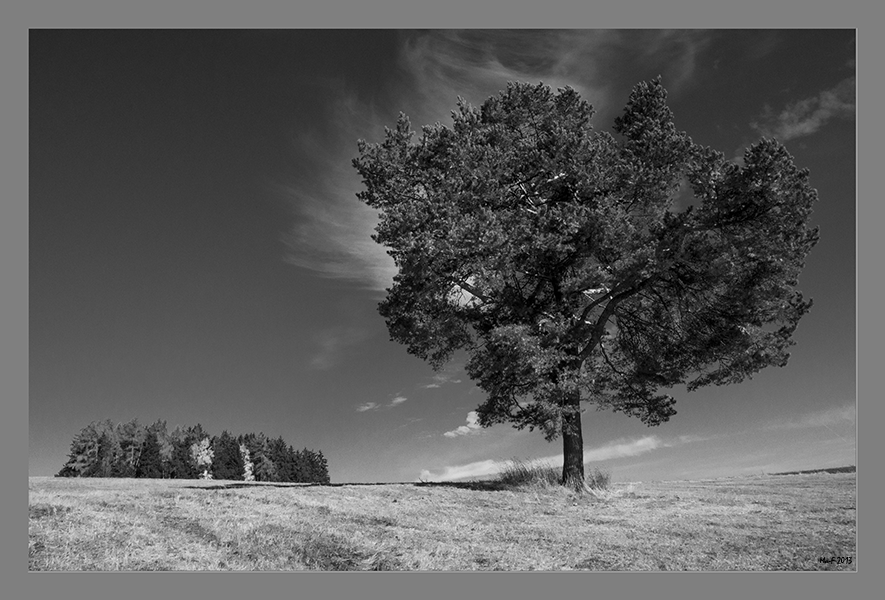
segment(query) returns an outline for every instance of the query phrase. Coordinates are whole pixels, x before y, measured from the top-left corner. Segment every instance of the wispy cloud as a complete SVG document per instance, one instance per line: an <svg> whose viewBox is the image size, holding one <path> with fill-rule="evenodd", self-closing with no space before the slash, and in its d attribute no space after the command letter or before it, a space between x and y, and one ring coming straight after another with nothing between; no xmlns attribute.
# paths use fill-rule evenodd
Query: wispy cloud
<svg viewBox="0 0 885 600"><path fill-rule="evenodd" d="M481 430L481 426L479 424L478 415L476 411L470 411L466 418L466 425L463 425L451 431L446 432L442 435L452 438L476 433Z"/></svg>
<svg viewBox="0 0 885 600"><path fill-rule="evenodd" d="M693 79L696 70L698 58L701 53L708 45L711 40L711 32L704 30L665 30L659 31L650 30L633 33L641 38L634 41L644 48L644 59L650 64L659 65L667 88L671 93L678 92Z"/></svg>
<svg viewBox="0 0 885 600"><path fill-rule="evenodd" d="M384 405L374 402L367 402L360 405L355 409L359 412L374 411L384 409L388 409L396 407L402 404L408 400L405 396L395 396L388 404Z"/></svg>
<svg viewBox="0 0 885 600"><path fill-rule="evenodd" d="M496 474L501 469L501 462L489 459L487 460L475 462L464 465L447 467L443 468L441 473L434 473L429 470L422 470L418 478L421 481L438 482L453 481L466 478L481 477Z"/></svg>
<svg viewBox="0 0 885 600"><path fill-rule="evenodd" d="M407 401L407 398L403 396L395 396L388 405L388 407L394 407L399 405Z"/></svg>
<svg viewBox="0 0 885 600"><path fill-rule="evenodd" d="M356 140L373 136L380 127L380 120L371 106L359 101L355 93L341 81L323 82L322 95L327 98L329 116L326 127L301 135L292 141L297 167L290 181L275 187L291 210L294 223L282 238L288 249L285 260L293 265L310 270L322 277L347 280L372 290L382 291L391 286L396 270L394 263L384 247L370 239L378 221L378 214L355 197L361 186L358 175L350 163L356 152Z"/></svg>
<svg viewBox="0 0 885 600"><path fill-rule="evenodd" d="M310 270L323 277L348 280L360 284L365 288L381 291L391 287L396 270L393 260L387 255L384 247L374 242L371 237L379 217L373 210L357 201L352 190L327 190L324 195L311 195L292 188L293 208L296 215L294 224L284 240L290 250L285 258L286 262Z"/></svg>
<svg viewBox="0 0 885 600"><path fill-rule="evenodd" d="M598 462L639 455L664 447L675 445L682 442L675 441L665 442L657 436L646 436L637 440L613 442L605 446L593 449L584 449L584 463ZM537 459L532 462L555 464L562 464L564 455L560 454Z"/></svg>
<svg viewBox="0 0 885 600"><path fill-rule="evenodd" d="M319 348L317 352L311 359L309 364L311 368L321 370L328 370L337 364L344 349L357 344L368 337L368 331L358 327L333 327L317 333L314 337L314 341Z"/></svg>
<svg viewBox="0 0 885 600"><path fill-rule="evenodd" d="M841 425L854 425L856 421L856 406L852 404L813 412L793 418L775 420L766 424L763 429L768 430L801 429L836 426Z"/></svg>
<svg viewBox="0 0 885 600"><path fill-rule="evenodd" d="M698 55L706 48L712 36L710 31L674 30L627 31L606 29L602 30L472 30L438 31L409 35L405 39L400 66L416 80L421 102L427 109L428 123L447 118L457 94L476 104L504 88L507 81L543 82L555 89L565 86L574 88L599 111L619 109L627 98L613 97L616 86L633 86L637 81L619 81L624 60L631 60L636 71L649 73L648 77L663 75L669 90L674 93L694 78Z"/></svg>
<svg viewBox="0 0 885 600"><path fill-rule="evenodd" d="M855 97L856 77L852 76L845 79L831 89L820 92L818 95L800 100L789 105L776 115L768 105L759 119L751 123L751 127L764 136L771 137L784 141L813 134L833 119L850 119L854 117L856 105Z"/></svg>
<svg viewBox="0 0 885 600"><path fill-rule="evenodd" d="M508 81L542 81L554 88L570 85L596 104L603 100L605 88L591 83L600 76L597 68L604 54L603 50L618 39L618 31L608 31L450 30L409 35L405 38L400 66L416 80L419 93L418 102L423 108L421 116L428 122L445 119L453 107L457 95L477 104L505 87Z"/></svg>
<svg viewBox="0 0 885 600"><path fill-rule="evenodd" d="M432 378L432 383L421 385L420 387L427 389L435 388L439 388L443 385L448 384L454 384L461 383L462 379L456 379L454 375L450 373L445 372L436 374Z"/></svg>
<svg viewBox="0 0 885 600"><path fill-rule="evenodd" d="M707 439L697 436L683 436L667 441L655 436L646 436L638 439L629 441L619 440L598 448L584 449L584 464L641 455L660 449L700 441ZM456 466L447 466L436 472L424 469L419 476L419 480L428 481L451 481L473 477L483 477L497 474L503 466L502 461L484 460ZM527 461L528 466L549 465L561 465L563 461L563 454L556 454Z"/></svg>

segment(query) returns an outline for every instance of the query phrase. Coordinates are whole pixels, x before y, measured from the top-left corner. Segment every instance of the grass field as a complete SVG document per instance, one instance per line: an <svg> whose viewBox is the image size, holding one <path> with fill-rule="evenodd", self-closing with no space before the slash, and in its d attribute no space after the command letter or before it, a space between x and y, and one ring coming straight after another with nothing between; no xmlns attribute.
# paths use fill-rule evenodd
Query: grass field
<svg viewBox="0 0 885 600"><path fill-rule="evenodd" d="M293 484L251 484L217 481L29 478L29 569L33 571L251 570L490 570L523 571L593 570L597 571L856 570L856 473L819 473L710 480L612 484L605 493L577 495L559 487L515 487L493 482L465 484L398 484L313 486ZM851 562L829 561L829 557L851 557Z"/></svg>

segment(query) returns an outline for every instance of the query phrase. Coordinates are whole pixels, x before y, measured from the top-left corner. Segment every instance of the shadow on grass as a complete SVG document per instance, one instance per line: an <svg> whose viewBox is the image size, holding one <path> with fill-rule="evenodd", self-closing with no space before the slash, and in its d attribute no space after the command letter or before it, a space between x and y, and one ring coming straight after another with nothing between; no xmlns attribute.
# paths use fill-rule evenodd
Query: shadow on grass
<svg viewBox="0 0 885 600"><path fill-rule="evenodd" d="M475 491L512 491L517 490L518 486L509 485L505 483L489 480L491 481L443 482L419 482L411 484L417 487L438 487L451 488Z"/></svg>
<svg viewBox="0 0 885 600"><path fill-rule="evenodd" d="M317 483L263 482L259 483L247 482L236 482L201 485L194 485L180 486L185 489L204 490L208 491L238 489L243 488L263 488L267 487L284 488L328 487L361 486L402 486L425 487L443 487L477 491L501 491L514 490L518 487L495 481L470 481L468 482L404 482L382 483Z"/></svg>

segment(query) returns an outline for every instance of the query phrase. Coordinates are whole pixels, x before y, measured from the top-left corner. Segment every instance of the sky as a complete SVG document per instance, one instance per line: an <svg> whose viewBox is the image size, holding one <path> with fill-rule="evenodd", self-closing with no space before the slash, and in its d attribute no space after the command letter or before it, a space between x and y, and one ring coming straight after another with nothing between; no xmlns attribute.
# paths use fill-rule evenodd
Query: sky
<svg viewBox="0 0 885 600"><path fill-rule="evenodd" d="M166 422L169 429L201 423L211 434L261 432L325 454L333 482L443 481L490 476L511 457L561 466L561 441L505 425L478 428L474 411L484 397L465 373L462 354L438 373L390 339L377 307L396 270L392 261L370 237L378 217L354 196L363 186L351 163L358 139L376 142L404 111L414 126L448 122L459 95L476 106L514 80L572 87L595 107L594 128L609 131L636 83L661 75L679 130L739 161L745 147L764 136L781 140L820 194L812 219L822 237L809 256L798 286L815 304L798 326L789 366L769 369L738 385L674 391L678 414L657 428L586 404L583 420L586 468L608 470L615 481L693 479L856 465L856 211L855 30L289 30L31 30L29 36L29 476L52 476L64 465L73 436L93 420Z"/></svg>

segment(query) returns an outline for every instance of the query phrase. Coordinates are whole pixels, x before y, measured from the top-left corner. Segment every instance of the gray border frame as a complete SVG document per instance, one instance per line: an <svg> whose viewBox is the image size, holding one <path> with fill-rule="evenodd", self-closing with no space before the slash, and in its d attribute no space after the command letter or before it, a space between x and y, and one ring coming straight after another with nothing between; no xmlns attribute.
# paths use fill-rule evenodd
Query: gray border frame
<svg viewBox="0 0 885 600"><path fill-rule="evenodd" d="M623 0L613 7L573 0L510 3L505 0L441 2L418 8L406 0L363 2L356 0L326 0L310 6L278 0L237 4L207 0L123 4L106 0L54 1L8 3L2 11L2 144L3 200L0 204L0 236L3 285L0 292L0 379L3 400L0 439L6 457L17 456L27 445L28 336L27 191L28 38L28 28L104 28L309 27L478 27L501 28L597 27L856 28L858 32L859 95L872 100L880 91L881 77L873 77L876 35L872 28L876 11L869 2L807 3L796 0L722 4L714 8L701 0L666 2ZM882 480L876 460L859 461L859 509L866 521L858 533L857 573L675 573L671 574L513 573L240 573L128 573L54 574L28 573L24 542L23 494L15 484L3 486L0 566L4 596L16 598L259 598L298 597L533 598L569 595L613 597L771 597L800 598L868 597L860 591L875 583L882 527L874 516ZM871 117L858 132L858 299L858 319L872 314L872 301L882 282L871 267L879 255L873 248L874 228L881 211L869 181L859 177L881 168L881 156L870 153L882 127ZM871 430L882 410L869 376L882 362L874 346L882 325L872 317L858 333L858 408L863 417L864 447L872 456L880 443ZM22 482L28 461L5 460L2 478Z"/></svg>

